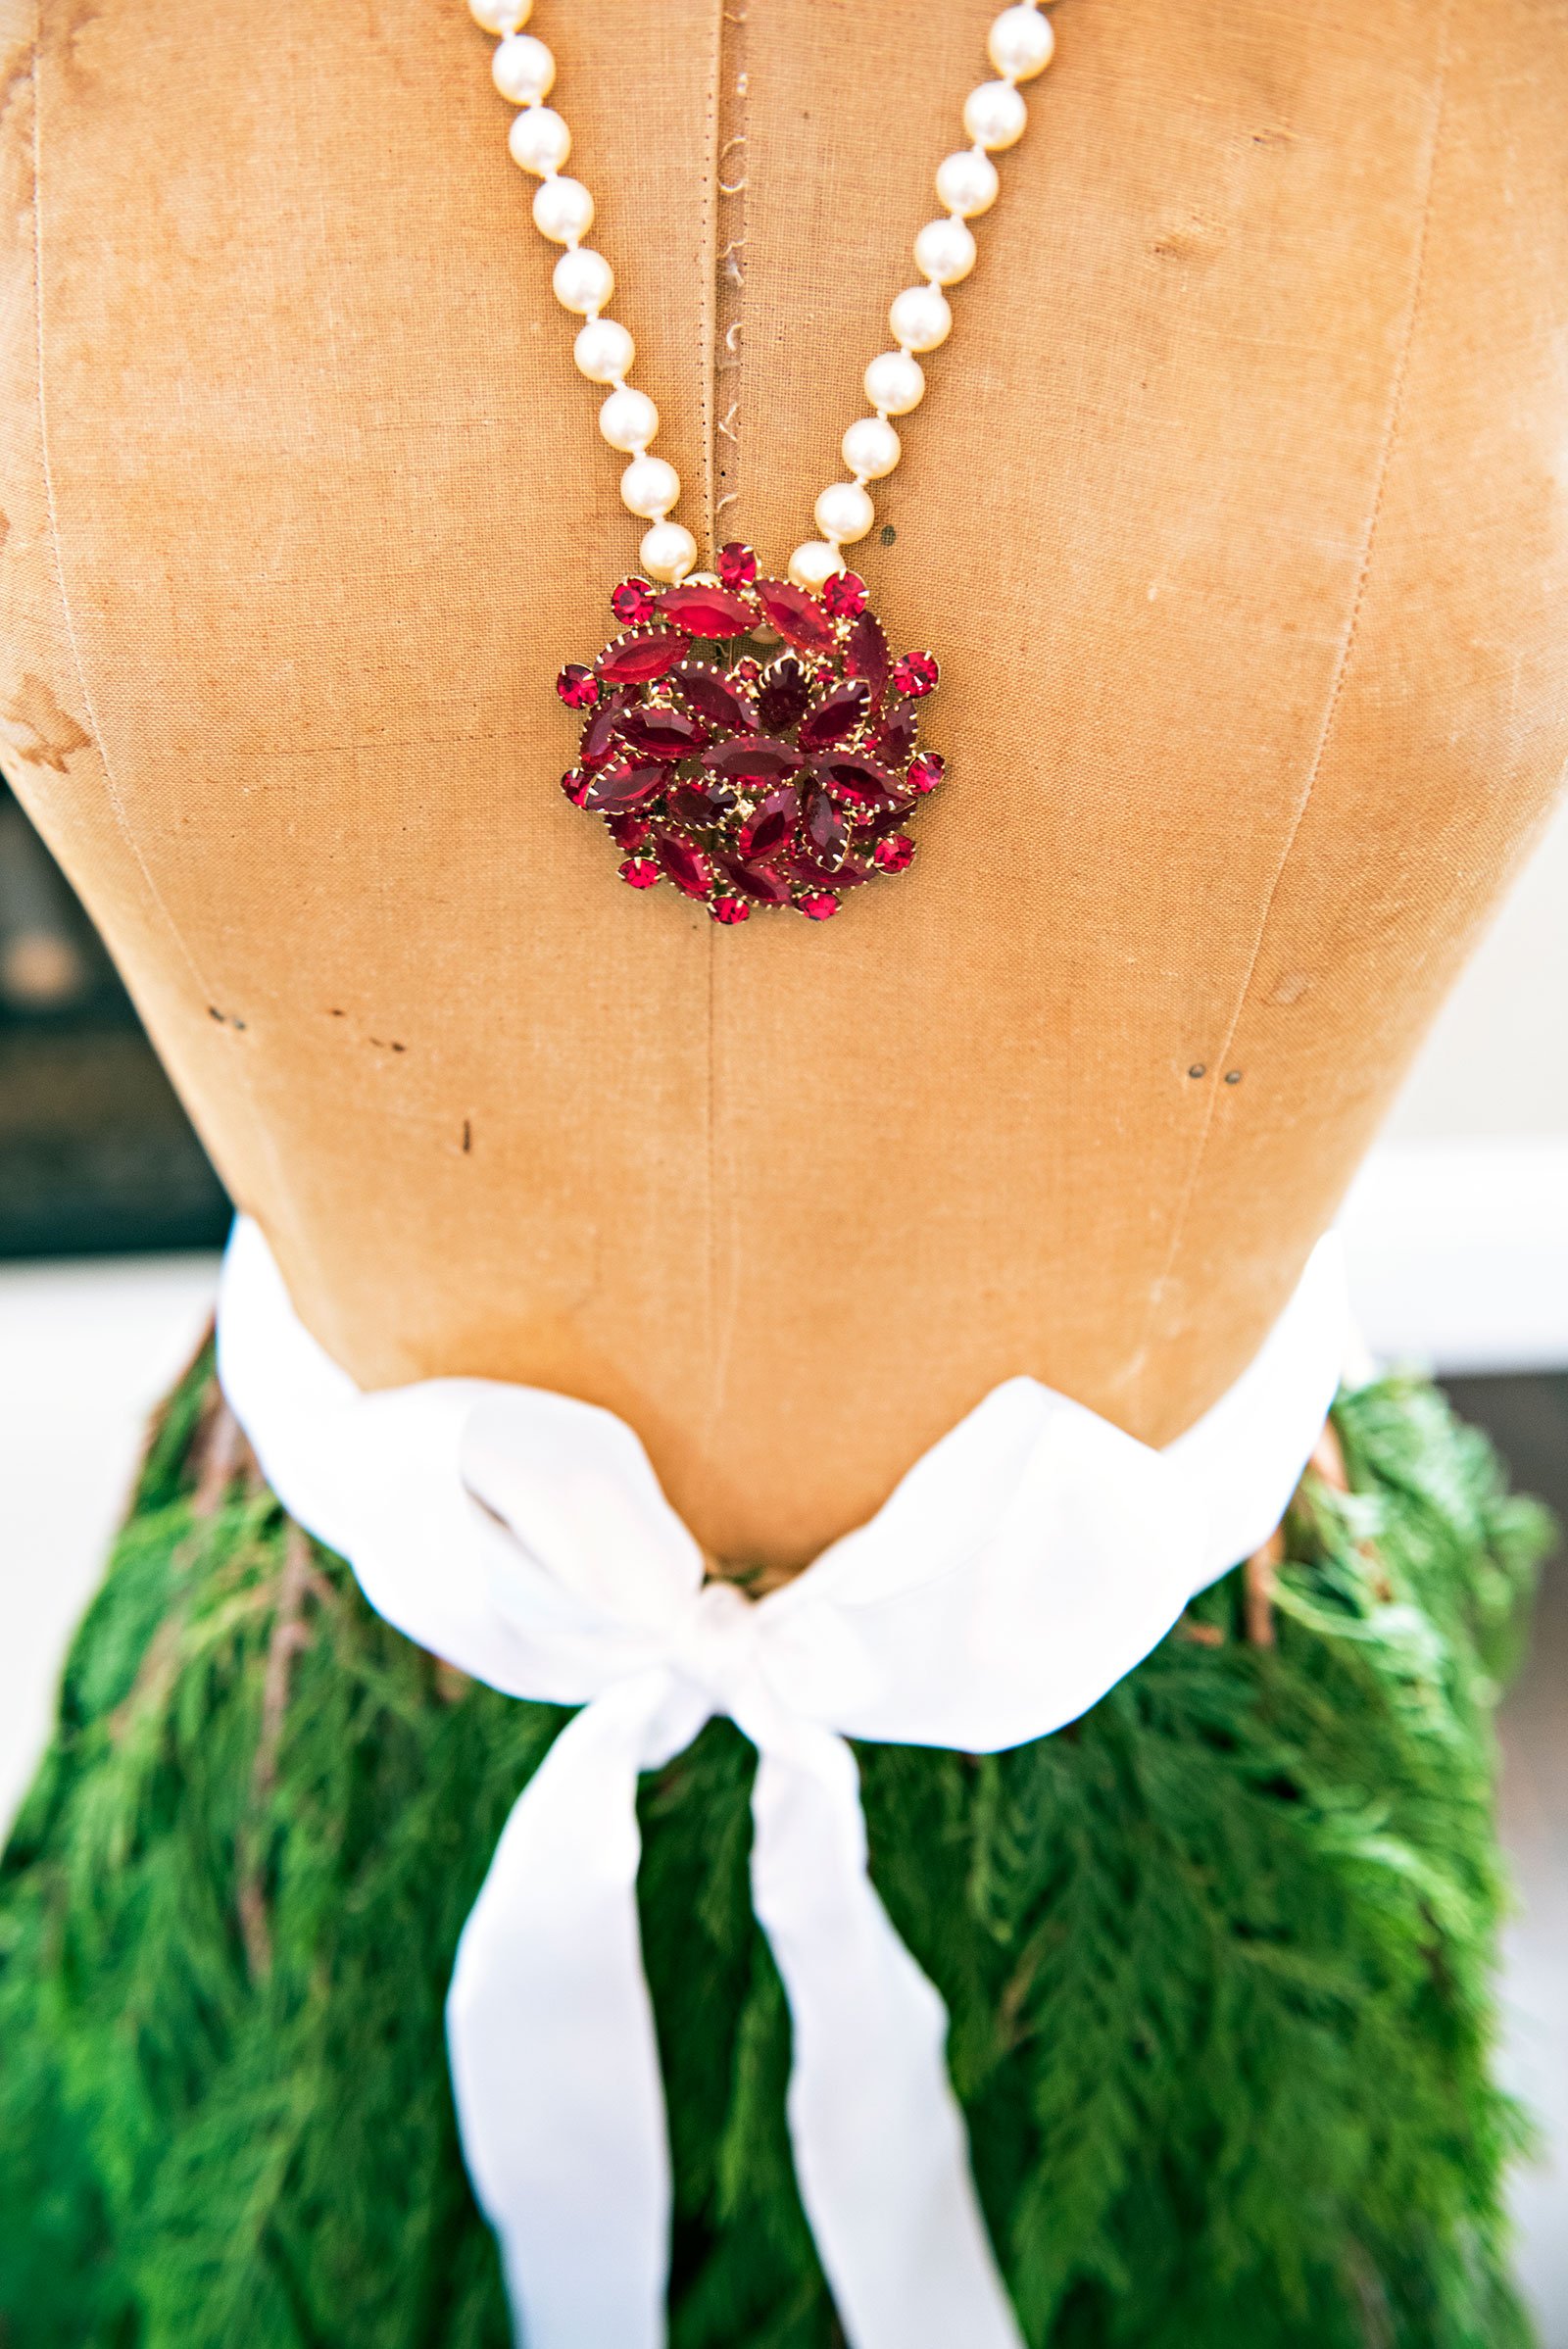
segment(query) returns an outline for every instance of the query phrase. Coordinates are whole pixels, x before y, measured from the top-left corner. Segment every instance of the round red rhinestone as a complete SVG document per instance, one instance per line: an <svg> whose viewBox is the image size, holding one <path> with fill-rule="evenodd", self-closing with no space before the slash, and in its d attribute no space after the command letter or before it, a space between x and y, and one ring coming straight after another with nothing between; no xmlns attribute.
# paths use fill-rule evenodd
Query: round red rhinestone
<svg viewBox="0 0 1568 2349"><path fill-rule="evenodd" d="M821 920L831 917L839 908L839 899L829 891L802 893L795 901L799 910L808 918L815 920Z"/></svg>
<svg viewBox="0 0 1568 2349"><path fill-rule="evenodd" d="M821 599L825 610L834 617L856 618L864 611L868 599L864 581L857 574L847 571L829 576L821 591Z"/></svg>
<svg viewBox="0 0 1568 2349"><path fill-rule="evenodd" d="M617 845L628 852L635 852L641 849L650 838L652 827L647 819L632 813L610 815L607 819L607 827Z"/></svg>
<svg viewBox="0 0 1568 2349"><path fill-rule="evenodd" d="M734 664L726 673L731 684L744 686L755 684L761 674L761 663L750 657L745 657Z"/></svg>
<svg viewBox="0 0 1568 2349"><path fill-rule="evenodd" d="M578 807L582 807L593 779L591 775L572 768L562 775L562 789L570 802Z"/></svg>
<svg viewBox="0 0 1568 2349"><path fill-rule="evenodd" d="M563 702L568 709L581 710L592 708L599 698L600 687L591 670L580 663L567 663L561 670L556 681L557 692Z"/></svg>
<svg viewBox="0 0 1568 2349"><path fill-rule="evenodd" d="M873 852L874 861L882 871L892 873L902 872L907 867L914 854L914 841L906 834L894 834L877 841Z"/></svg>
<svg viewBox="0 0 1568 2349"><path fill-rule="evenodd" d="M654 593L650 582L639 576L633 576L621 582L613 591L610 600L612 612L624 625L635 626L647 622L655 611Z"/></svg>
<svg viewBox="0 0 1568 2349"><path fill-rule="evenodd" d="M929 652L903 655L893 665L892 682L899 693L917 699L929 694L937 685L939 678L938 662Z"/></svg>
<svg viewBox="0 0 1568 2349"><path fill-rule="evenodd" d="M758 560L753 550L741 542L729 542L720 549L718 560L718 574L723 585L730 590L739 590L751 586L758 576Z"/></svg>
<svg viewBox="0 0 1568 2349"><path fill-rule="evenodd" d="M661 868L657 860L649 856L633 856L625 859L618 868L620 876L628 885L640 890L647 889L657 884L662 877Z"/></svg>
<svg viewBox="0 0 1568 2349"><path fill-rule="evenodd" d="M922 794L929 793L941 782L945 771L945 761L939 754L926 751L913 759L908 767L906 780L911 787Z"/></svg>
<svg viewBox="0 0 1568 2349"><path fill-rule="evenodd" d="M743 922L750 917L752 907L744 899L731 896L714 898L710 906L711 917L718 923L729 926Z"/></svg>

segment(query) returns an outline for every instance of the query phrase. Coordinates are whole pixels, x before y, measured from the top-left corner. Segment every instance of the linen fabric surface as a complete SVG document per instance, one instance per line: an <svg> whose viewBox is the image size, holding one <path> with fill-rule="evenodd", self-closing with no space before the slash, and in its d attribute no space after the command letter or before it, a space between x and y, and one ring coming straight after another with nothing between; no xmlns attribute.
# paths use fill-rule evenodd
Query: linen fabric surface
<svg viewBox="0 0 1568 2349"><path fill-rule="evenodd" d="M347 1555L372 1607L436 1655L510 1694L580 1706L514 1808L460 1944L447 2016L463 2145L479 2198L498 2232L519 2330L532 2349L655 2349L662 2339L670 2188L657 2048L636 1935L637 1777L686 1746L713 1712L728 1713L757 1746L752 1893L789 1996L794 2044L787 2113L801 2192L852 2349L1017 2349L1018 2334L981 2222L946 2061L942 2003L895 1933L869 1882L852 1737L990 1751L1048 1734L1089 1707L1158 1640L1191 1596L1265 1539L1281 1515L1333 1399L1347 1336L1337 1246L1323 1241L1266 1346L1221 1401L1161 1453L1029 1378L1006 1381L915 1464L875 1517L760 1602L706 1578L703 1553L663 1497L636 1436L610 1413L557 1394L476 1379L363 1394L300 1324L259 1227L241 1219L224 1261L218 1360L224 1391L280 1500L315 1536Z"/></svg>

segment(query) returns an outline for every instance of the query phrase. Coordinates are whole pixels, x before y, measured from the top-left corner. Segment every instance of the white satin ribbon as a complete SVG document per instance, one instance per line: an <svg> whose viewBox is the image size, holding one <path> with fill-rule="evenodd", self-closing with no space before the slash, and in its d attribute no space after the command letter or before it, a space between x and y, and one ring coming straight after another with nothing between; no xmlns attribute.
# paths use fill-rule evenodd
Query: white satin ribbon
<svg viewBox="0 0 1568 2349"><path fill-rule="evenodd" d="M449 2046L466 2161L502 2248L514 2315L528 2349L658 2349L662 2342L671 2189L662 2094L636 1916L637 1777L680 1752L714 1712L730 1715L758 1748L751 1886L788 1995L794 2043L787 2114L802 2197L851 2349L1021 2349L973 2190L962 2119L947 2074L945 2007L893 1929L870 1883L852 1737L994 1751L1046 1735L1087 1710L1159 1640L1193 1594L1263 1542L1281 1517L1334 1395L1348 1328L1337 1249L1321 1243L1291 1304L1249 1370L1201 1421L1161 1453L1026 1377L1004 1383L916 1463L876 1516L758 1604L705 1579L701 1550L667 1503L636 1436L612 1414L551 1392L458 1378L363 1395L298 1322L261 1232L242 1220L224 1262L219 1366L226 1395L284 1507L349 1560L372 1607L435 1655L511 1695L580 1706L518 1799L462 1936L448 2003Z"/></svg>

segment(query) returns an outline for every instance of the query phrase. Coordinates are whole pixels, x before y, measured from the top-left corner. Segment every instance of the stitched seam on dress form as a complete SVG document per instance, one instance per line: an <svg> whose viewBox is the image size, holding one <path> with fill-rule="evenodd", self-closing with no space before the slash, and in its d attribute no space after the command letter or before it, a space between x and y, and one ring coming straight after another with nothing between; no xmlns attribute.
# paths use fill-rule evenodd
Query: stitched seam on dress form
<svg viewBox="0 0 1568 2349"><path fill-rule="evenodd" d="M215 993L164 898L131 828L87 680L66 582L48 428L43 304L42 160L42 110L43 0L36 0L30 79L33 106L32 177L35 346L35 380L40 465L45 499L50 552L61 616L91 743L99 760L109 804L122 841L140 874L146 894L189 972L204 1005L215 1006ZM272 1139L257 1108L251 1071L242 1050L239 1059L240 1080L255 1135L280 1178Z"/></svg>
<svg viewBox="0 0 1568 2349"><path fill-rule="evenodd" d="M1252 989L1279 892L1291 861L1325 760L1347 682L1368 586L1386 489L1396 448L1424 284L1441 139L1446 115L1448 73L1448 33L1453 0L1447 0L1439 29L1437 74L1406 318L1396 363L1368 517L1349 612L1310 766L1262 909L1243 982L1214 1067L1214 1076L1188 1181L1184 1188L1162 1268L1152 1284L1142 1338L1129 1368L1129 1376L1140 1376L1148 1355L1155 1320L1176 1262L1213 1131L1221 1084Z"/></svg>
<svg viewBox="0 0 1568 2349"><path fill-rule="evenodd" d="M710 438L709 554L715 564L718 547L732 532L725 527L725 511L736 503L737 401L733 394L741 363L747 165L748 0L719 0L715 44L713 150L711 160L712 212L715 225L710 256L712 429ZM733 1200L723 1196L719 1180L717 1035L723 998L719 941L715 929L710 943L710 1195L713 1209L709 1225L709 1338L710 1422L714 1425L724 1406L738 1306Z"/></svg>
<svg viewBox="0 0 1568 2349"><path fill-rule="evenodd" d="M714 0L705 117L703 252L701 422L704 474L704 529L709 557L713 553L714 504L714 441L712 428L715 339L719 92L723 66L724 0ZM717 925L710 921L707 939L705 1149L706 1208L704 1241L705 1356L710 1381L712 1377L716 1317L716 1213L717 1209L716 1124Z"/></svg>
<svg viewBox="0 0 1568 2349"><path fill-rule="evenodd" d="M720 245L714 257L715 337L713 354L714 420L714 491L710 520L714 550L725 536L724 510L738 503L739 381L743 362L745 264L749 171L749 106L750 14L748 0L725 0L721 25L730 28L727 40L721 30L720 144L715 163L716 193L720 210Z"/></svg>

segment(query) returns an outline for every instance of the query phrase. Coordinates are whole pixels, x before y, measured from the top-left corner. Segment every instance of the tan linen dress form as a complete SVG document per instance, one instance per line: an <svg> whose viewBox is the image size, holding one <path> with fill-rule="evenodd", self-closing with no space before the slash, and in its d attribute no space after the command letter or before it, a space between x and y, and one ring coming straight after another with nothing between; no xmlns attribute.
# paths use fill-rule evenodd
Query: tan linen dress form
<svg viewBox="0 0 1568 2349"><path fill-rule="evenodd" d="M775 915L724 932L670 889L628 891L610 841L557 788L575 737L551 689L560 662L595 652L637 545L506 140L485 39L452 0L3 0L0 757L100 923L234 1197L266 1227L308 1325L367 1384L465 1372L545 1384L611 1405L640 1431L674 1501L715 1555L792 1565L876 1506L903 1469L1002 1378L1029 1371L1154 1442L1178 1432L1239 1373L1291 1290L1450 979L1540 825L1568 754L1568 3L1534 0L1061 0L1058 44L906 443L862 562L892 635L944 661L927 739L951 759L907 877L862 890L825 926ZM538 0L598 225L700 540L742 534L781 565L837 456L968 87L983 75L986 0Z"/></svg>

